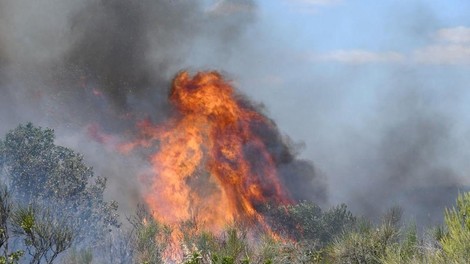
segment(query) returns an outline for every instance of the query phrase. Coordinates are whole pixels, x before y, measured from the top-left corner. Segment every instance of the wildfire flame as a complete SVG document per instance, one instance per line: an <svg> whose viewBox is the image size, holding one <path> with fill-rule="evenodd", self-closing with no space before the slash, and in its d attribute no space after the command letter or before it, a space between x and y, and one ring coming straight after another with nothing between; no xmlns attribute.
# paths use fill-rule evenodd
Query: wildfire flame
<svg viewBox="0 0 470 264"><path fill-rule="evenodd" d="M269 229L259 210L260 206L267 203L278 205L285 205L291 203L289 196L278 178L276 164L261 137L253 133L256 126L274 126L267 118L242 102L231 85L218 72L201 72L192 76L187 72L180 72L174 79L169 99L176 109L174 116L162 125L156 125L149 121L142 121L138 126L140 133L139 139L126 145L125 149L129 150L138 147L155 148L156 152L149 159L153 169L153 175L144 194L144 199L154 218L163 223L172 225L187 220L194 220L206 230L216 232L222 231L228 223L239 222L251 224L260 224L264 229Z"/></svg>

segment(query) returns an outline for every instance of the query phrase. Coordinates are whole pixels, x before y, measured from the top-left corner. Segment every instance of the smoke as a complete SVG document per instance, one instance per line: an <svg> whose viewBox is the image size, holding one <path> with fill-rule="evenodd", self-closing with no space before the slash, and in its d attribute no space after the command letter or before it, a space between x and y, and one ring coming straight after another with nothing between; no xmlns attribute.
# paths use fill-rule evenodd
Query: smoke
<svg viewBox="0 0 470 264"><path fill-rule="evenodd" d="M189 1L140 1L136 2L122 1L98 1L91 3L78 11L71 19L71 33L77 38L64 56L64 65L58 65L67 69L65 79L66 83L75 78L77 84L81 77L86 85L94 86L96 90L104 95L110 106L120 114L143 107L149 107L147 113L158 113L167 109L166 98L169 77L171 72L175 72L180 60L188 51L188 43L200 29L200 16L202 12L201 8L197 2Z"/></svg>
<svg viewBox="0 0 470 264"><path fill-rule="evenodd" d="M468 124L468 79L464 76L469 67L428 66L404 63L395 64L377 63L358 65L347 65L336 62L325 62L302 60L295 56L309 56L294 48L289 49L274 45L266 47L265 43L285 43L306 34L293 23L289 29L273 36L265 33L257 35L260 44L256 49L257 66L237 72L239 76L244 76L242 82L251 96L264 102L279 126L295 141L302 139L306 145L300 156L315 161L317 175L324 175L328 183L329 204L346 203L355 213L376 219L391 207L397 205L403 207L406 220L417 222L419 226L442 222L444 207L453 206L458 191L469 190L467 159L470 157L468 139L470 128ZM337 38L343 38L344 31L336 29L346 25L355 31L363 30L378 39L365 43L354 43L356 48L395 50L405 50L414 45L428 45L436 31L446 25L427 3L392 3L381 22L388 26L375 33L374 19L356 19L343 13L349 7L338 8L338 13L320 14L311 21L318 21L317 28L310 31L319 39L319 44L311 43L308 50L320 52L330 43L332 49L338 48ZM270 25L260 25L257 32L267 32ZM336 19L323 23L323 19L330 15ZM303 190L302 195L314 193ZM348 41L344 46L354 45ZM300 183L296 188L302 191Z"/></svg>
<svg viewBox="0 0 470 264"><path fill-rule="evenodd" d="M299 145L294 143L291 139L286 136L282 135L279 129L273 120L271 120L273 126L259 126L254 128L256 134L265 141L264 143L271 154L279 170L279 176L295 201L313 201L320 205L326 205L328 200L327 189L327 180L318 170L314 165L312 161L300 159L298 156ZM263 112L262 107L258 106L258 111Z"/></svg>
<svg viewBox="0 0 470 264"><path fill-rule="evenodd" d="M370 170L367 174L368 182L363 182L363 188L367 192L359 192L353 195L353 203L359 206L359 210L369 216L377 217L387 209L395 205L401 206L404 210L405 215L424 226L438 222L442 219L444 208L450 206L454 201L459 190L465 190L456 167L451 160L456 158L453 152L456 142L453 134L454 128L452 117L445 110L449 105L438 105L450 97L442 96L440 100L434 97L437 91L430 91L430 87L420 88L419 83L413 83L412 87L397 88L382 94L383 102L378 110L374 121L379 127L377 140L367 156L362 156L369 164Z"/></svg>
<svg viewBox="0 0 470 264"><path fill-rule="evenodd" d="M80 119L85 115L87 123L91 114L102 119L110 118L109 114L120 115L130 112L143 112L157 118L163 118L168 108L166 99L171 79L176 72L185 67L185 59L197 45L197 39L206 37L206 44L214 49L213 56L219 56L217 51L220 47L234 45L238 35L242 33L244 27L252 21L254 4L250 1L219 1L217 5L209 5L202 1L116 1L98 0L64 1L45 0L37 1L12 1L2 0L2 33L1 63L10 58L11 62L9 73L14 78L13 83L21 82L22 91L37 89L39 94L37 100L43 102L43 96L55 101L51 103L66 105L68 117L62 110L47 109L65 119Z"/></svg>
<svg viewBox="0 0 470 264"><path fill-rule="evenodd" d="M78 10L69 20L73 41L57 68L66 68L64 79L68 88L79 83L80 78L87 89L95 89L95 93L103 93L112 111L120 115L128 113L144 113L158 120L166 116L169 108L167 98L170 81L176 72L185 67L184 60L194 48L196 40L202 36L209 36L209 46L215 50L213 56L220 56L216 49L220 46L229 46L236 39L245 25L251 21L253 3L249 1L222 1L214 6L204 6L202 1L104 1L93 1Z"/></svg>
<svg viewBox="0 0 470 264"><path fill-rule="evenodd" d="M463 143L468 135L461 108L464 103L466 83L463 74L435 71L430 76L413 69L385 69L390 75L384 76L367 67L332 67L299 61L297 51L282 47L301 34L300 29L291 28L276 35L271 24L257 24L259 13L254 0L190 1L145 0L141 1L112 0L0 0L0 135L21 123L29 121L56 129L59 144L68 146L82 153L98 174L108 177L108 196L120 202L122 214L131 214L139 200L139 185L133 178L149 165L142 157L123 157L96 141L97 136L102 140L108 135L126 135L138 119L148 118L157 123L166 119L172 110L167 100L171 81L176 72L182 69L220 69L236 79L235 86L251 98L265 103L266 109L245 98L246 104L273 118L278 125L272 130L255 129L276 160L281 177L295 200L312 200L322 204L344 202L356 212L371 216L379 215L393 205L400 205L415 218L430 222L441 219L442 206L451 205L457 189L463 186L466 170L467 145ZM424 42L429 33L438 28L439 21L428 8L423 16L417 16L423 9L421 5L405 14L390 9L391 24L388 30L395 37L420 32L418 42ZM305 148L299 160L299 147L290 141L305 141ZM435 82L440 78L453 78L455 87L449 88L447 82ZM378 76L373 80L365 79L371 75ZM364 92L364 83L371 87ZM286 131L294 140L286 138Z"/></svg>
<svg viewBox="0 0 470 264"><path fill-rule="evenodd" d="M22 0L18 1L0 0L0 81L2 110L0 116L2 134L19 123L29 121L56 129L59 144L64 144L84 154L89 164L93 165L97 173L109 178L109 197L119 200L124 213L129 214L139 201L136 197L137 188L135 176L147 164L142 158L125 159L90 139L90 127L98 124L103 133L123 133L134 126L135 121L141 118L150 117L156 121L164 119L169 110L167 99L170 81L174 74L185 66L185 59L194 47L197 37L210 36L209 45L216 49L235 41L244 28L252 19L254 4L250 1L222 1L216 6L206 4L202 1L115 1L99 0L65 1L46 0L34 1ZM245 8L237 11L237 6Z"/></svg>
<svg viewBox="0 0 470 264"><path fill-rule="evenodd" d="M188 57L194 57L193 52L200 52L221 63L240 50L246 30L256 21L256 4L249 0L218 1L210 3L206 1L184 1L148 0L142 1L110 0L57 1L53 0L27 1L1 0L0 35L0 76L7 76L1 79L2 107L11 111L2 111L0 118L2 133L22 122L29 121L56 129L58 144L65 145L83 154L96 173L108 178L107 194L109 198L118 200L122 214L129 215L141 201L139 176L149 165L145 156L123 157L105 144L120 137L130 137L137 120L148 118L157 123L163 122L172 112L168 99L171 80L179 70L193 67L198 70L197 61L188 63ZM291 191L293 198L298 200L313 199L323 204L326 200L325 183L321 181L315 182L316 172L309 162L296 160L292 148L274 125L273 131L258 131L260 137L264 139L278 162L282 180ZM251 108L257 108L250 99L244 98L244 103Z"/></svg>

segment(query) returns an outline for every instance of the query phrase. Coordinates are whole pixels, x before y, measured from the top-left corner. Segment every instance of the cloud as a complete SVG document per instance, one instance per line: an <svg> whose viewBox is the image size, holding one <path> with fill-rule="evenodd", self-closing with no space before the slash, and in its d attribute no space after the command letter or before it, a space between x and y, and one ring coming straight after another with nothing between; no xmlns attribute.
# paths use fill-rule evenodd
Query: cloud
<svg viewBox="0 0 470 264"><path fill-rule="evenodd" d="M422 48L415 51L414 52L412 57L414 62L426 64L455 64L470 64L470 45L451 44L449 45L433 45Z"/></svg>
<svg viewBox="0 0 470 264"><path fill-rule="evenodd" d="M290 5L291 3L291 7L297 12L308 13L316 13L318 10L318 8L328 6L335 5L340 3L344 1L342 0L287 0Z"/></svg>
<svg viewBox="0 0 470 264"><path fill-rule="evenodd" d="M337 4L341 2L341 0L290 0L299 4L301 4L313 6L326 5L330 5Z"/></svg>
<svg viewBox="0 0 470 264"><path fill-rule="evenodd" d="M425 64L446 65L466 64L470 64L470 28L461 26L457 27L451 28L445 28L438 30L435 34L435 41L429 45L418 49L413 52L412 57L413 62L421 63Z"/></svg>
<svg viewBox="0 0 470 264"><path fill-rule="evenodd" d="M391 63L407 63L411 64L416 63L420 64L441 65L470 65L470 28L461 26L458 27L441 29L435 32L434 37L428 45L417 48L409 53L403 53L394 51L376 52L360 49L342 50L336 50L325 53L315 54L308 57L315 61L332 62L337 62L347 64Z"/></svg>
<svg viewBox="0 0 470 264"><path fill-rule="evenodd" d="M436 39L439 41L444 42L458 44L470 44L470 28L461 26L457 27L451 28L445 28L438 31L437 31L436 35Z"/></svg>
<svg viewBox="0 0 470 264"><path fill-rule="evenodd" d="M396 63L404 61L405 59L403 55L397 52L373 52L365 50L340 50L313 56L315 60L326 61L332 61L344 63L349 64L355 64L378 63Z"/></svg>

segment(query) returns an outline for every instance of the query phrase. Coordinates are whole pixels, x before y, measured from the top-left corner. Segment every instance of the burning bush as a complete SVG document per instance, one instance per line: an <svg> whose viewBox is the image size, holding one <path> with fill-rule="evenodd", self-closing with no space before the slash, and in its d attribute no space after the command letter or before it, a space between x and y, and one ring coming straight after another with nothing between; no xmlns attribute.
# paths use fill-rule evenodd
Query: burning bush
<svg viewBox="0 0 470 264"><path fill-rule="evenodd" d="M270 230L264 218L260 213L260 208L265 204L286 205L292 202L278 175L276 163L262 138L254 132L254 127L272 127L272 123L262 115L242 103L230 84L223 79L221 75L215 72L199 73L192 77L185 71L175 77L170 95L170 100L176 109L173 117L163 124L154 124L149 121L141 122L138 127L140 135L139 139L123 146L126 151L140 146L157 150L148 158L153 168L153 174L148 177L148 187L144 192L144 200L155 218L164 223L172 224L193 219L204 229L219 233L225 225L238 221L253 225L260 225L262 229Z"/></svg>

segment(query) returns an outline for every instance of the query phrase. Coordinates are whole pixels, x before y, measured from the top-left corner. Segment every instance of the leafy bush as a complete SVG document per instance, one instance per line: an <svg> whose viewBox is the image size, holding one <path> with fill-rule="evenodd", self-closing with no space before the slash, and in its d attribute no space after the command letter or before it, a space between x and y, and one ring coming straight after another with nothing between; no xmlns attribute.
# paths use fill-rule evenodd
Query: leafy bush
<svg viewBox="0 0 470 264"><path fill-rule="evenodd" d="M52 263L59 255L70 247L76 235L70 227L70 223L52 217L48 210L36 205L25 206L15 203L6 187L0 184L0 216L1 236L0 247L3 251L3 255L0 258L0 263L17 263L22 259L22 263ZM26 251L29 256L23 258Z"/></svg>
<svg viewBox="0 0 470 264"><path fill-rule="evenodd" d="M304 240L308 240L312 243L315 243L319 246L327 244L344 231L354 226L356 219L344 204L331 208L325 212L316 204L309 202L300 202L302 203L275 208L269 207L265 210L271 225L275 232L286 235L297 241Z"/></svg>
<svg viewBox="0 0 470 264"><path fill-rule="evenodd" d="M147 211L144 207L139 207L136 216L130 220L133 227L133 235L131 239L131 246L135 249L134 258L134 263L144 263L153 264L164 263L163 255L169 244L171 244L171 236L172 230L167 226L161 224L154 219Z"/></svg>
<svg viewBox="0 0 470 264"><path fill-rule="evenodd" d="M247 238L247 234L244 229L235 227L228 228L219 236L206 232L196 232L192 233L192 237L185 236L182 246L185 264L206 264L204 263L221 264L250 263L250 256L252 253Z"/></svg>
<svg viewBox="0 0 470 264"><path fill-rule="evenodd" d="M447 209L445 213L445 222L446 232L440 240L444 254L444 258L450 262L457 263L468 263L470 260L470 192L459 194L457 199L456 206L451 209Z"/></svg>
<svg viewBox="0 0 470 264"><path fill-rule="evenodd" d="M104 201L103 194L106 184L105 178L95 176L91 167L87 167L83 161L83 156L67 148L54 144L54 131L50 129L43 129L28 123L8 132L4 139L0 141L0 169L3 173L3 178L11 190L14 198L27 205L33 202L49 209L50 217L75 219L73 228L78 235L77 240L96 238L111 226L118 226L116 210L118 205L113 202L109 203Z"/></svg>
<svg viewBox="0 0 470 264"><path fill-rule="evenodd" d="M331 252L330 256L335 263L381 263L381 260L386 257L389 249L397 245L399 241L399 229L396 225L399 221L397 213L395 209L394 209L384 216L381 226L375 227L366 220L361 221L353 230L345 234L334 242L331 248Z"/></svg>
<svg viewBox="0 0 470 264"><path fill-rule="evenodd" d="M92 250L81 249L83 250L78 250L74 248L69 253L61 262L63 264L91 264L93 260L93 255L91 251Z"/></svg>
<svg viewBox="0 0 470 264"><path fill-rule="evenodd" d="M67 148L54 145L54 131L27 124L10 131L0 142L0 176L7 186L0 185L0 264L29 263L52 263L59 260L63 263L140 263L144 264L165 263L168 249L181 249L183 256L180 262L186 264L270 264L345 263L388 264L411 263L470 263L470 193L459 194L455 207L445 211L444 225L434 229L434 238L419 238L416 226L401 227L401 208L395 207L387 212L378 226L364 219L356 219L344 204L325 210L310 202L303 202L293 205L278 207L266 206L261 212L274 233L279 234L282 239L266 234L260 234L260 230L249 230L241 225L233 225L220 234L216 234L202 230L195 221L182 222L174 234L171 228L156 221L145 208L140 207L135 216L130 219L131 229L122 229L117 221L116 204L104 201L103 194L107 179L95 176L92 169L84 164L82 156ZM93 242L84 247L75 241ZM65 256L65 252L72 246L76 246ZM73 223L64 220L74 219Z"/></svg>

